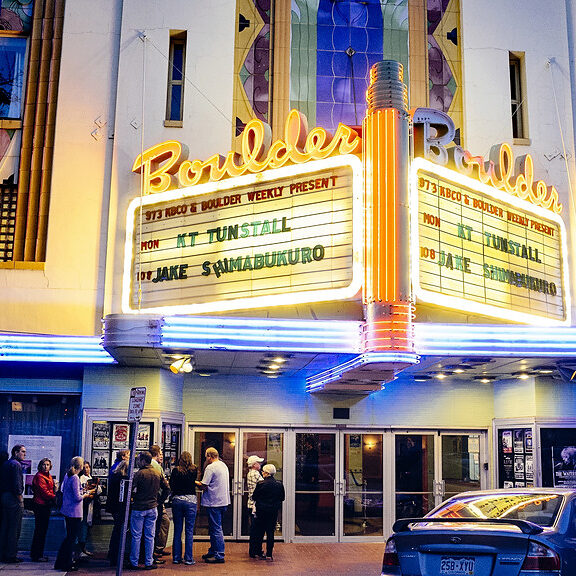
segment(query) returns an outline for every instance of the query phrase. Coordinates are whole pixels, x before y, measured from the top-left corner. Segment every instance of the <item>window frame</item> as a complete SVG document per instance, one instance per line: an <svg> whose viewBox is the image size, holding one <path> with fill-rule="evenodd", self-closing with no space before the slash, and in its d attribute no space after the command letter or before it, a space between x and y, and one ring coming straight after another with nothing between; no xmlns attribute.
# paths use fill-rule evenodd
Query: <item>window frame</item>
<svg viewBox="0 0 576 576"><path fill-rule="evenodd" d="M525 60L524 53L516 52L509 52L509 70L510 92L511 120L511 124L513 143L521 145L529 145L530 143L528 128L526 98L526 89Z"/></svg>
<svg viewBox="0 0 576 576"><path fill-rule="evenodd" d="M169 59L167 85L166 115L165 117L164 126L169 127L183 127L184 102L184 93L185 77L186 59L187 37L186 31L170 31ZM174 57L175 49L180 46L182 47L182 66L180 79L174 79ZM172 103L174 87L180 87L180 108L177 119L172 119Z"/></svg>

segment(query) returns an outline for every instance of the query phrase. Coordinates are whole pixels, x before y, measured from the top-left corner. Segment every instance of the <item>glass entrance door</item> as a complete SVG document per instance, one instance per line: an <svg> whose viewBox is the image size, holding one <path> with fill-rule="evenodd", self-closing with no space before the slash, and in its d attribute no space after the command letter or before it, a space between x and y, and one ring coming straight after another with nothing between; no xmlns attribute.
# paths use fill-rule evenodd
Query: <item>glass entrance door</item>
<svg viewBox="0 0 576 576"><path fill-rule="evenodd" d="M294 503L294 537L307 536L321 537L326 541L335 541L337 536L336 525L336 520L339 509L336 494L340 489L337 462L337 432L297 432L295 436L295 461L296 465Z"/></svg>
<svg viewBox="0 0 576 576"><path fill-rule="evenodd" d="M383 537L383 532L384 488L383 475L383 435L378 433L344 433L343 438L344 456L343 497L341 531L341 537L360 537L364 540L368 537Z"/></svg>
<svg viewBox="0 0 576 576"><path fill-rule="evenodd" d="M235 536L235 526L237 522L235 509L238 496L235 489L236 485L235 469L236 461L238 433L237 429L223 430L208 430L194 429L192 436L192 452L193 460L198 469L198 479L201 480L206 463L205 454L207 448L214 447L218 451L220 459L227 465L230 475L230 486L231 506L228 507L223 519L223 532L225 537ZM199 504L195 527L195 534L199 536L208 536L208 516L205 508L201 506L201 493L198 498Z"/></svg>
<svg viewBox="0 0 576 576"><path fill-rule="evenodd" d="M395 506L396 518L421 517L431 510L435 505L434 483L435 479L435 439L433 434L396 434L395 439Z"/></svg>
<svg viewBox="0 0 576 576"><path fill-rule="evenodd" d="M395 518L421 517L452 495L465 491L480 490L486 483L485 473L481 464L486 433L463 433L439 432L435 434L409 433L395 434Z"/></svg>
<svg viewBox="0 0 576 576"><path fill-rule="evenodd" d="M451 434L447 433L441 435L441 480L441 484L437 499L437 504L450 497L460 492L466 491L481 490L480 446L481 442L481 434Z"/></svg>
<svg viewBox="0 0 576 576"><path fill-rule="evenodd" d="M246 479L248 470L247 465L248 456L255 455L263 459L262 464L274 464L277 470L275 478L284 481L284 433L276 430L241 430L236 428L224 429L190 428L191 450L194 462L198 467L198 478L201 479L205 465L205 450L211 446L217 449L221 458L228 467L230 475L230 494L231 504L224 515L223 524L224 536L233 539L248 539L250 530L249 513L247 506L248 490ZM208 520L206 509L199 505L194 533L202 539L208 536ZM283 539L283 510L280 510L276 532L276 538ZM201 494L199 500L201 505Z"/></svg>
<svg viewBox="0 0 576 576"><path fill-rule="evenodd" d="M238 476L236 491L240 497L237 501L240 505L237 513L238 523L236 532L240 537L248 538L250 531L250 512L247 507L248 497L247 475L248 471L247 460L249 456L255 455L263 459L261 465L273 464L277 471L275 475L276 480L284 482L284 433L279 431L241 431L241 444L240 465L242 469L242 474ZM281 539L283 535L283 510L280 509L275 534L275 539Z"/></svg>

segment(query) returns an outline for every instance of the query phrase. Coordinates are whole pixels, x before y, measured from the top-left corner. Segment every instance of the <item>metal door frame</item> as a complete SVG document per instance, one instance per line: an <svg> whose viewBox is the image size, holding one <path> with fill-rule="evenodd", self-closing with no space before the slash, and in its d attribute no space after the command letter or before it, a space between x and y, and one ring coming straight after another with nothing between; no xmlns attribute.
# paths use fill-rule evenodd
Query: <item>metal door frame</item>
<svg viewBox="0 0 576 576"><path fill-rule="evenodd" d="M187 443L189 453L194 454L196 432L213 432L234 433L235 439L234 468L230 470L231 482L231 491L230 495L232 511L232 535L224 536L226 540L248 541L249 535L242 535L242 516L245 512L242 499L245 479L243 475L243 467L244 461L243 457L244 433L280 433L284 435L282 452L284 472L286 476L287 468L287 430L283 428L266 427L206 425L198 426L189 424L187 428ZM287 499L284 503L282 513L282 535L279 540L286 540L288 522L286 518L288 503L290 497L289 484L284 481ZM208 535L194 535L199 541L208 540ZM197 479L201 479L203 471L199 469Z"/></svg>
<svg viewBox="0 0 576 576"><path fill-rule="evenodd" d="M421 436L426 435L434 437L433 492L435 506L439 505L444 499L444 480L442 476L442 438L446 436L463 435L473 436L478 435L480 452L479 461L480 490L489 488L489 473L488 468L489 442L487 429L449 429L445 428L439 429L411 429L395 429L391 431L392 440L390 451L390 468L392 472L391 483L390 519L390 527L395 519L396 476L395 439L397 435L416 435Z"/></svg>

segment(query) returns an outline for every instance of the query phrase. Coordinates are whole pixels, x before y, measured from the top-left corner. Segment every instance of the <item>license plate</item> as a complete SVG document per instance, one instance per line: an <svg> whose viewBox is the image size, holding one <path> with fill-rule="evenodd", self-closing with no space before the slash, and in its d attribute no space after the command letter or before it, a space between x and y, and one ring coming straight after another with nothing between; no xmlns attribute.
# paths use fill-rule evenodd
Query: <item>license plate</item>
<svg viewBox="0 0 576 576"><path fill-rule="evenodd" d="M454 557L444 556L441 557L440 570L440 575L461 576L473 576L475 568L475 558L471 557Z"/></svg>

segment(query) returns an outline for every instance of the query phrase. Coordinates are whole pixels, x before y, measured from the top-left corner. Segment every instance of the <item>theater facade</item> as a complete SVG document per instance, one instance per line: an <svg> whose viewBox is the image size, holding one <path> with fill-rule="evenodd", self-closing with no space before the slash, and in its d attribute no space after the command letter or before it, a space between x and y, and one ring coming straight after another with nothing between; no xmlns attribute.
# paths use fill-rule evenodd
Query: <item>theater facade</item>
<svg viewBox="0 0 576 576"><path fill-rule="evenodd" d="M230 127L198 102L197 124L179 132L172 122L152 131L158 106L140 109L139 97L166 98L156 74L142 74L138 91L131 84L141 57L153 59L160 32L138 33L137 8L107 22L110 38L117 38L118 78L108 79L118 106L107 117L108 95L100 97L91 74L86 79L86 92L70 106L62 99L58 128L67 135L56 147L46 263L3 263L0 277L11 305L3 308L0 341L0 433L6 447L20 441L28 446L30 479L39 459L50 454L61 474L70 458L79 453L90 461L103 486L116 451L129 447L128 401L132 387L146 388L145 413L135 429L137 451L160 443L167 473L185 449L202 468L206 447L215 446L230 469L231 502L223 525L227 539L248 539L246 460L252 453L275 465L287 494L276 535L288 542L383 541L396 518L422 515L454 493L495 487L576 486L569 460L576 451L576 330L573 326L573 205L569 182L559 167L545 171L541 154L523 153L526 141L476 138L477 150L462 145L462 123L444 111L427 106L409 107L407 72L397 60L381 60L370 68L368 89L358 122L342 122L330 129L309 121L302 111L288 108L281 122L250 118L235 134L233 150L222 146ZM79 40L71 33L64 45L61 92L77 94L77 69L67 63ZM231 52L224 24L212 28L210 57L227 62ZM215 103L226 85L218 65L202 69ZM468 107L493 131L500 121L489 107ZM87 108L94 117L88 141L68 137L83 133ZM196 537L207 538L207 517L200 507ZM157 8L142 2L142 19L158 22ZM181 3L193 26L214 16L188 14L188 3ZM170 31L170 38L180 43L182 31Z"/></svg>

